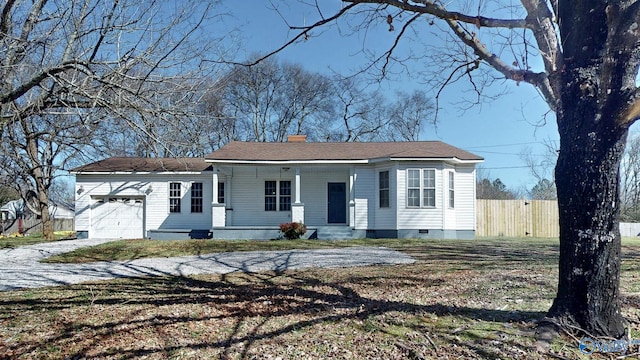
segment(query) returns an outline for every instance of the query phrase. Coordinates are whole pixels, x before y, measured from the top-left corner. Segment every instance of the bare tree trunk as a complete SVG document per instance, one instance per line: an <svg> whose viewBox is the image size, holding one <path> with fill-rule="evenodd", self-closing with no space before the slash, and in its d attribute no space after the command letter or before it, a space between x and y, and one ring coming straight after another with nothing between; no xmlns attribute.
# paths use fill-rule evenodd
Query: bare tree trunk
<svg viewBox="0 0 640 360"><path fill-rule="evenodd" d="M42 224L43 234L43 238L49 240L53 240L55 236L54 233L53 222L50 215L49 208L48 190L41 181L37 181L37 195Z"/></svg>
<svg viewBox="0 0 640 360"><path fill-rule="evenodd" d="M37 136L33 130L29 121L23 118L20 122L26 139L26 150L31 168L30 172L34 182L37 196L38 204L37 208L40 212L43 230L43 238L50 240L54 238L53 225L50 218L49 210L48 187L45 182L49 181L49 176L45 172L40 161Z"/></svg>
<svg viewBox="0 0 640 360"><path fill-rule="evenodd" d="M619 167L624 151L628 130L613 119L614 114L602 114L602 119L594 121L599 114L590 111L596 106L584 106L572 101L559 115L558 121L561 143L559 156L556 168L556 180L560 221L560 248L558 292L548 315L563 325L577 326L591 334L606 335L619 338L624 334L625 322L621 314L619 296L621 239L618 225L620 209L619 192Z"/></svg>

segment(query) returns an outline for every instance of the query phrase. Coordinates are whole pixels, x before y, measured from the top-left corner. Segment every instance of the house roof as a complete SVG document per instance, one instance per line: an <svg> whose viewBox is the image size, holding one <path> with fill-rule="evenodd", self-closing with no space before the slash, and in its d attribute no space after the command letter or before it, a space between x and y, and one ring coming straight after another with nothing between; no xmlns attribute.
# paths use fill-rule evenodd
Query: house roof
<svg viewBox="0 0 640 360"><path fill-rule="evenodd" d="M340 143L318 142L289 142L283 143L251 142L240 142L234 141L205 157L207 161L235 163L250 162L309 162L316 161L339 162L370 162L376 160L444 160L466 162L482 162L484 158L439 141L401 142L344 142Z"/></svg>
<svg viewBox="0 0 640 360"><path fill-rule="evenodd" d="M145 158L123 157L112 157L76 168L71 171L72 173L111 172L195 172L208 171L212 170L212 166L202 158Z"/></svg>
<svg viewBox="0 0 640 360"><path fill-rule="evenodd" d="M65 204L61 202L56 202L49 199L49 207L50 217L55 219L72 218L74 217L74 206L71 204ZM32 215L34 213L25 204L24 199L16 199L8 202L0 207L0 211L8 213L8 219L16 219L16 213L21 212Z"/></svg>

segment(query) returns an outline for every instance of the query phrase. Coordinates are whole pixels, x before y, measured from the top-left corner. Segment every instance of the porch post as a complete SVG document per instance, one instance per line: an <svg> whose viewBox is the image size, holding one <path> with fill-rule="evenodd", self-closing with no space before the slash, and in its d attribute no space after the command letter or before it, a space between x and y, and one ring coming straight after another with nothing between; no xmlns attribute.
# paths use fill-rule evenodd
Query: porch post
<svg viewBox="0 0 640 360"><path fill-rule="evenodd" d="M232 182L233 173L232 173L226 177L225 189L225 219L227 224L233 224L233 213L232 209L233 205L232 198L232 186L233 180Z"/></svg>
<svg viewBox="0 0 640 360"><path fill-rule="evenodd" d="M354 187L356 174L355 173L355 167L351 165L350 169L349 180L349 225L353 230L355 227L355 194Z"/></svg>
<svg viewBox="0 0 640 360"><path fill-rule="evenodd" d="M218 183L219 179L218 174L218 170L217 166L213 166L212 185L212 204L218 204Z"/></svg>
<svg viewBox="0 0 640 360"><path fill-rule="evenodd" d="M212 184L212 204L211 202L212 210L212 227L215 228L225 227L226 220L225 217L225 204L218 203L218 167L214 165L213 167Z"/></svg>
<svg viewBox="0 0 640 360"><path fill-rule="evenodd" d="M298 204L301 202L300 199L300 167L296 167L295 170L296 171L295 176L295 203Z"/></svg>
<svg viewBox="0 0 640 360"><path fill-rule="evenodd" d="M295 201L291 207L291 221L294 222L304 223L304 205L301 201L301 193L300 188L301 184L300 177L300 167L296 167L295 170L296 171L295 176Z"/></svg>

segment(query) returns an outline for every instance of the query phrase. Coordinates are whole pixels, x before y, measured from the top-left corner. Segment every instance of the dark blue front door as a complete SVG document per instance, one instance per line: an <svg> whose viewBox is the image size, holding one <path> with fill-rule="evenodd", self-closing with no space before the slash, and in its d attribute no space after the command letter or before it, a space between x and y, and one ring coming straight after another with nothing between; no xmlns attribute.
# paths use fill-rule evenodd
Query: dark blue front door
<svg viewBox="0 0 640 360"><path fill-rule="evenodd" d="M341 224L346 224L346 183L328 183L328 223Z"/></svg>

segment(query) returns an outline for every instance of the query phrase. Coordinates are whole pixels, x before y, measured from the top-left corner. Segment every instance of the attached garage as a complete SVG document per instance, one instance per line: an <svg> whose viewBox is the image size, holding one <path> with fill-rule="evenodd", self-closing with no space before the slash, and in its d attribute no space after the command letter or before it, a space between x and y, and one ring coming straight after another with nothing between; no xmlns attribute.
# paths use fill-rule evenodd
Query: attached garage
<svg viewBox="0 0 640 360"><path fill-rule="evenodd" d="M114 196L92 196L91 219L91 227L90 236L96 238L124 238L131 239L144 237L144 197Z"/></svg>

